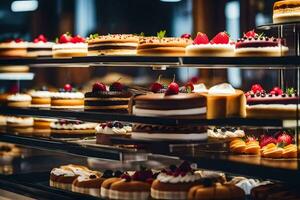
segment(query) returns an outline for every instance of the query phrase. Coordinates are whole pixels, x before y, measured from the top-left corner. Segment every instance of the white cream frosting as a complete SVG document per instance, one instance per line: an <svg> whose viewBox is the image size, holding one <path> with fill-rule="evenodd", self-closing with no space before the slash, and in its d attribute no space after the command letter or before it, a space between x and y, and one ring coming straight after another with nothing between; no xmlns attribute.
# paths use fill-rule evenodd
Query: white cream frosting
<svg viewBox="0 0 300 200"><path fill-rule="evenodd" d="M17 117L9 116L11 117L7 117L7 123L12 123L26 125L33 125L34 120L33 119L32 117Z"/></svg>
<svg viewBox="0 0 300 200"><path fill-rule="evenodd" d="M164 140L168 141L173 140L177 140L181 141L184 140L193 141L206 140L207 138L207 134L205 133L186 133L182 134L174 133L154 133L136 132L132 132L131 137L131 138L136 139L143 139L160 140L158 141Z"/></svg>
<svg viewBox="0 0 300 200"><path fill-rule="evenodd" d="M200 84L196 84L192 85L194 86L194 88L193 92L199 93L208 92L207 88L206 88L205 84L201 83Z"/></svg>
<svg viewBox="0 0 300 200"><path fill-rule="evenodd" d="M234 88L228 83L223 83L221 84L216 85L212 87L208 90L209 95L210 94L235 94L236 92Z"/></svg>
<svg viewBox="0 0 300 200"><path fill-rule="evenodd" d="M50 125L50 127L54 129L67 130L79 130L92 129L96 129L94 128L98 125L95 123L86 123L80 124L66 123L62 124L53 122Z"/></svg>
<svg viewBox="0 0 300 200"><path fill-rule="evenodd" d="M187 46L186 49L199 49L199 48L203 49L201 48L205 49L209 49L222 48L222 49L225 48L229 49L234 50L235 46L234 44L229 44L231 43L225 44L213 44L209 43L207 44L192 44Z"/></svg>
<svg viewBox="0 0 300 200"><path fill-rule="evenodd" d="M30 95L17 93L17 94L11 95L10 94L7 98L8 101L31 101L31 99L32 99Z"/></svg>
<svg viewBox="0 0 300 200"><path fill-rule="evenodd" d="M12 42L6 42L0 43L0 48L27 48L27 42L18 42L18 43L14 41L10 41Z"/></svg>
<svg viewBox="0 0 300 200"><path fill-rule="evenodd" d="M179 116L188 115L195 115L199 114L199 115L207 113L206 112L206 107L198 108L185 109L175 110L156 110L144 109L136 108L134 105L133 108L133 114L137 115L146 116L164 116L181 115Z"/></svg>
<svg viewBox="0 0 300 200"><path fill-rule="evenodd" d="M54 52L56 50L67 49L87 49L88 45L87 43L64 43L60 44L54 44L52 48Z"/></svg>
<svg viewBox="0 0 300 200"><path fill-rule="evenodd" d="M50 173L55 175L56 176L63 176L61 175L68 177L72 177L77 175L71 170L59 168L55 168L53 169L52 169Z"/></svg>
<svg viewBox="0 0 300 200"><path fill-rule="evenodd" d="M216 132L212 129L208 129L207 133L208 135L208 137L217 138L225 139L226 138L244 137L245 135L244 131L239 129L235 130L234 132L226 130L227 131L223 132L222 131L221 129L217 129L217 132Z"/></svg>
<svg viewBox="0 0 300 200"><path fill-rule="evenodd" d="M29 42L28 44L28 48L52 48L52 46L56 43L50 42L44 42L40 41L36 43L32 42Z"/></svg>
<svg viewBox="0 0 300 200"><path fill-rule="evenodd" d="M166 173L160 173L157 177L157 178L160 182L167 183L187 183L194 182L201 179L201 178L200 174L195 173L193 174L189 172L185 175L184 176L180 175L176 177L171 175L167 175Z"/></svg>
<svg viewBox="0 0 300 200"><path fill-rule="evenodd" d="M31 97L44 98L50 98L51 96L51 92L47 91L33 91L30 93Z"/></svg>
<svg viewBox="0 0 300 200"><path fill-rule="evenodd" d="M70 99L84 99L84 94L80 92L55 92L51 93L51 98L55 98Z"/></svg>
<svg viewBox="0 0 300 200"><path fill-rule="evenodd" d="M100 123L95 129L96 129L96 133L106 134L110 135L117 134L127 134L131 132L132 132L132 127L130 126L125 126L122 128L115 127L109 128L111 127L106 126L103 128Z"/></svg>

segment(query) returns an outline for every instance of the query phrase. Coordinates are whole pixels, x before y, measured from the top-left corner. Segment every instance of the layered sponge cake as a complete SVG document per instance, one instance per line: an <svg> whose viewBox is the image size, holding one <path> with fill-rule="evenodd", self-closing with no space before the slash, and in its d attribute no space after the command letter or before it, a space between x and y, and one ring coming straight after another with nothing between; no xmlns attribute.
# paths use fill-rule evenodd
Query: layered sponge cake
<svg viewBox="0 0 300 200"><path fill-rule="evenodd" d="M300 1L298 0L281 0L283 1L279 1L275 2L273 9L273 22L275 23L294 22L300 21Z"/></svg>
<svg viewBox="0 0 300 200"><path fill-rule="evenodd" d="M95 35L91 35L88 41L88 47L89 55L135 55L138 43L139 37L135 35L129 34L113 34L98 36L96 33Z"/></svg>

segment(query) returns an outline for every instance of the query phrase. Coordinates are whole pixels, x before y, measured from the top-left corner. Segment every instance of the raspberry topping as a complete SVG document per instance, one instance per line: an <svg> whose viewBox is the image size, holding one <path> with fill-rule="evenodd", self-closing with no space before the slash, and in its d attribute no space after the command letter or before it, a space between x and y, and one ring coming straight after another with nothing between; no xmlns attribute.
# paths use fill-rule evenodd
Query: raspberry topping
<svg viewBox="0 0 300 200"><path fill-rule="evenodd" d="M93 86L92 92L99 92L108 91L106 89L106 85L104 83L96 82Z"/></svg>
<svg viewBox="0 0 300 200"><path fill-rule="evenodd" d="M124 84L123 86L120 82L116 81L117 82L112 83L112 86L111 84L109 88L110 90L111 91L122 91L124 88Z"/></svg>
<svg viewBox="0 0 300 200"><path fill-rule="evenodd" d="M255 29L251 30L246 33L244 33L244 37L249 38L253 38L259 35L253 30Z"/></svg>
<svg viewBox="0 0 300 200"><path fill-rule="evenodd" d="M285 132L284 132L280 134L279 135L277 138L277 142L280 143L284 144L284 146L291 144L293 141L293 140L292 136L291 136Z"/></svg>
<svg viewBox="0 0 300 200"><path fill-rule="evenodd" d="M82 37L78 35L72 37L70 34L71 33L66 33L62 35L61 35L58 41L58 43L81 43L85 42L85 39Z"/></svg>
<svg viewBox="0 0 300 200"><path fill-rule="evenodd" d="M72 87L70 84L66 84L64 87L64 91L69 92L71 92L73 88Z"/></svg>
<svg viewBox="0 0 300 200"><path fill-rule="evenodd" d="M274 87L271 91L270 94L278 96L276 95L282 95L283 93L282 89L278 87Z"/></svg>
<svg viewBox="0 0 300 200"><path fill-rule="evenodd" d="M258 93L259 92L260 93L264 91L264 90L260 84L255 84L251 87L251 91L253 91L253 93Z"/></svg>
<svg viewBox="0 0 300 200"><path fill-rule="evenodd" d="M38 37L33 40L34 43L42 42L46 43L47 42L47 38L42 34L41 33Z"/></svg>
<svg viewBox="0 0 300 200"><path fill-rule="evenodd" d="M192 38L191 34L185 33L186 34L182 34L181 37L181 38L190 39Z"/></svg>

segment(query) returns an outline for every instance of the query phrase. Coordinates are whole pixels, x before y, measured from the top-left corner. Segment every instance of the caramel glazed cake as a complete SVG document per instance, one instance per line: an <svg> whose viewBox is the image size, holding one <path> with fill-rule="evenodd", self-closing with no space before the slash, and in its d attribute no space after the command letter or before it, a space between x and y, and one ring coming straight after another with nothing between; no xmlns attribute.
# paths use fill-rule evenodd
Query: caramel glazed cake
<svg viewBox="0 0 300 200"><path fill-rule="evenodd" d="M110 35L96 36L91 35L88 41L88 49L89 55L135 55L137 50L138 42L139 37L131 34L108 34Z"/></svg>
<svg viewBox="0 0 300 200"><path fill-rule="evenodd" d="M300 1L298 0L282 0L284 1L279 1L275 2L273 9L273 22L275 23L294 22L299 22L300 20Z"/></svg>

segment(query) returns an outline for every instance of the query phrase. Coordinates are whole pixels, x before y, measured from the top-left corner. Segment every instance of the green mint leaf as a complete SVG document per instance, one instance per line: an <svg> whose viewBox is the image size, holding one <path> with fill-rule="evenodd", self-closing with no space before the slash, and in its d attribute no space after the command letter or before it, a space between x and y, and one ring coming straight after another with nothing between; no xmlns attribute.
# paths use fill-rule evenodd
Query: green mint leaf
<svg viewBox="0 0 300 200"><path fill-rule="evenodd" d="M293 88L287 88L286 92L288 95L292 95L295 94L295 89Z"/></svg>
<svg viewBox="0 0 300 200"><path fill-rule="evenodd" d="M164 38L166 34L166 30L162 30L158 32L157 31L157 36L159 39L163 39Z"/></svg>

